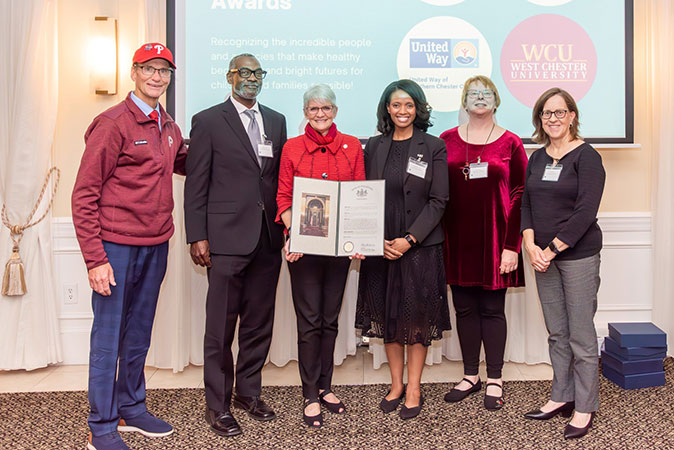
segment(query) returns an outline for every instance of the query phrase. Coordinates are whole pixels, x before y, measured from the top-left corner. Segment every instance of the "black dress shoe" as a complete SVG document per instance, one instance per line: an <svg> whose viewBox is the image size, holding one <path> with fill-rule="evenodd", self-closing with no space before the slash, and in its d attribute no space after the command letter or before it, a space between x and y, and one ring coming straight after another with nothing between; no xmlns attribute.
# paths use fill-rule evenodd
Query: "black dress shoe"
<svg viewBox="0 0 674 450"><path fill-rule="evenodd" d="M501 409L505 403L503 397L503 386L497 383L487 383L487 387L491 385L492 386L498 386L501 390L501 396L490 396L485 393L484 402L484 407L488 410L493 411Z"/></svg>
<svg viewBox="0 0 674 450"><path fill-rule="evenodd" d="M263 421L268 421L273 419L276 417L275 413L259 396L251 397L242 396L237 394L233 398L233 405L238 408L245 410L252 419Z"/></svg>
<svg viewBox="0 0 674 450"><path fill-rule="evenodd" d="M405 404L402 405L401 410L399 414L401 419L405 420L413 418L419 415L424 402L423 393L420 397L419 404L418 406L409 408L405 406Z"/></svg>
<svg viewBox="0 0 674 450"><path fill-rule="evenodd" d="M559 414L566 418L570 417L575 407L575 403L573 400L572 402L568 402L553 410L549 412L544 412L539 409L528 412L524 415L525 418L537 420L547 420L552 418Z"/></svg>
<svg viewBox="0 0 674 450"><path fill-rule="evenodd" d="M579 438L587 434L588 430L592 427L593 418L594 416L594 412L592 412L588 424L584 427L579 428L569 424L565 427L564 434L564 439L572 439Z"/></svg>
<svg viewBox="0 0 674 450"><path fill-rule="evenodd" d="M477 383L474 383L466 378L462 380L467 382L472 386L466 390L459 390L454 388L449 391L444 397L444 401L452 403L453 402L458 402L464 399L472 393L480 391L482 386L481 380L478 379Z"/></svg>
<svg viewBox="0 0 674 450"><path fill-rule="evenodd" d="M405 395L406 389L404 386L401 395L397 398L390 400L386 400L386 396L388 396L391 391L389 390L386 395L382 400L379 406L382 411L387 414L397 409Z"/></svg>
<svg viewBox="0 0 674 450"><path fill-rule="evenodd" d="M221 436L225 436L229 437L238 435L242 433L242 431L238 423L229 411L221 412L213 410L207 407L205 416L207 424L209 424L212 431Z"/></svg>

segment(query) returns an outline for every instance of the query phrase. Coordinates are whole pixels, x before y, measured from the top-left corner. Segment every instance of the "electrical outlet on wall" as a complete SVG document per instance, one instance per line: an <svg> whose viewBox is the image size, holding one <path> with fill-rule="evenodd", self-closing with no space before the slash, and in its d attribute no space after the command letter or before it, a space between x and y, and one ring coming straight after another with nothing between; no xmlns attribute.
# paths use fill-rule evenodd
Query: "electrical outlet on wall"
<svg viewBox="0 0 674 450"><path fill-rule="evenodd" d="M77 284L67 284L63 286L64 292L64 304L78 304L78 295Z"/></svg>

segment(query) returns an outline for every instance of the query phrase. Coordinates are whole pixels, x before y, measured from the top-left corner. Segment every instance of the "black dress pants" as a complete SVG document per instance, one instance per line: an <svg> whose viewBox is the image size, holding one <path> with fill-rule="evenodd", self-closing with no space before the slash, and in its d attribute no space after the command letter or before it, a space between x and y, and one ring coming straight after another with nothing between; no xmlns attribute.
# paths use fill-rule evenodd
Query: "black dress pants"
<svg viewBox="0 0 674 450"><path fill-rule="evenodd" d="M271 247L267 225L263 225L259 242L255 250L249 256L211 254L212 267L207 270L209 283L206 306L206 322L204 342L204 381L207 406L215 411L229 411L234 382L234 366L231 348L236 325L239 318L238 342L239 349L236 367L236 389L238 394L244 396L258 396L261 391L261 371L265 363L271 342L276 290L282 258L280 250Z"/></svg>
<svg viewBox="0 0 674 450"><path fill-rule="evenodd" d="M335 340L338 332L338 319L350 263L347 257L335 257L304 255L300 260L288 264L291 279L293 302L297 318L299 369L302 382L303 394L304 398L318 398L319 389L325 390L330 388L333 373Z"/></svg>
<svg viewBox="0 0 674 450"><path fill-rule="evenodd" d="M492 378L501 378L507 331L506 317L504 312L506 289L488 290L478 287L464 287L456 285L450 285L453 301L456 312L456 322L462 353L465 375L478 375L480 348L484 344L487 369L487 377Z"/></svg>

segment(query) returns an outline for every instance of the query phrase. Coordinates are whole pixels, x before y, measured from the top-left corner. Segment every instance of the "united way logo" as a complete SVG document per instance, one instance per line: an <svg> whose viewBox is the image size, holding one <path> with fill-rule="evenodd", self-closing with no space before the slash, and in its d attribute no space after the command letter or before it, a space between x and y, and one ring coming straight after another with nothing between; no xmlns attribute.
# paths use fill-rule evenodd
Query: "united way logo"
<svg viewBox="0 0 674 450"><path fill-rule="evenodd" d="M453 57L456 62L463 67L477 67L477 58L478 54L477 47L477 39L471 40L463 40L459 42L454 46L453 51Z"/></svg>
<svg viewBox="0 0 674 450"><path fill-rule="evenodd" d="M409 43L410 49L410 68L474 68L479 67L478 39L410 39Z"/></svg>

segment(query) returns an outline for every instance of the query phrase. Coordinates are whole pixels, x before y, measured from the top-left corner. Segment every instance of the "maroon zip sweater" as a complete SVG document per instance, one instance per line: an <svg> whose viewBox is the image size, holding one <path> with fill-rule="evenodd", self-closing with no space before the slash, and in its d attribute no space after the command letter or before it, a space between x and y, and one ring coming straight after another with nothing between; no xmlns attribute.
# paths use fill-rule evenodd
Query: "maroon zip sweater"
<svg viewBox="0 0 674 450"><path fill-rule="evenodd" d="M142 246L155 245L165 242L172 236L174 229L172 214L173 208L172 173L185 174L185 160L187 152L179 127L160 105L162 128L161 133L156 121L146 116L128 95L124 101L107 110L95 118L85 133L85 147L72 195L72 215L78 241L88 269L92 269L108 262L102 241L107 241L120 244Z"/></svg>

